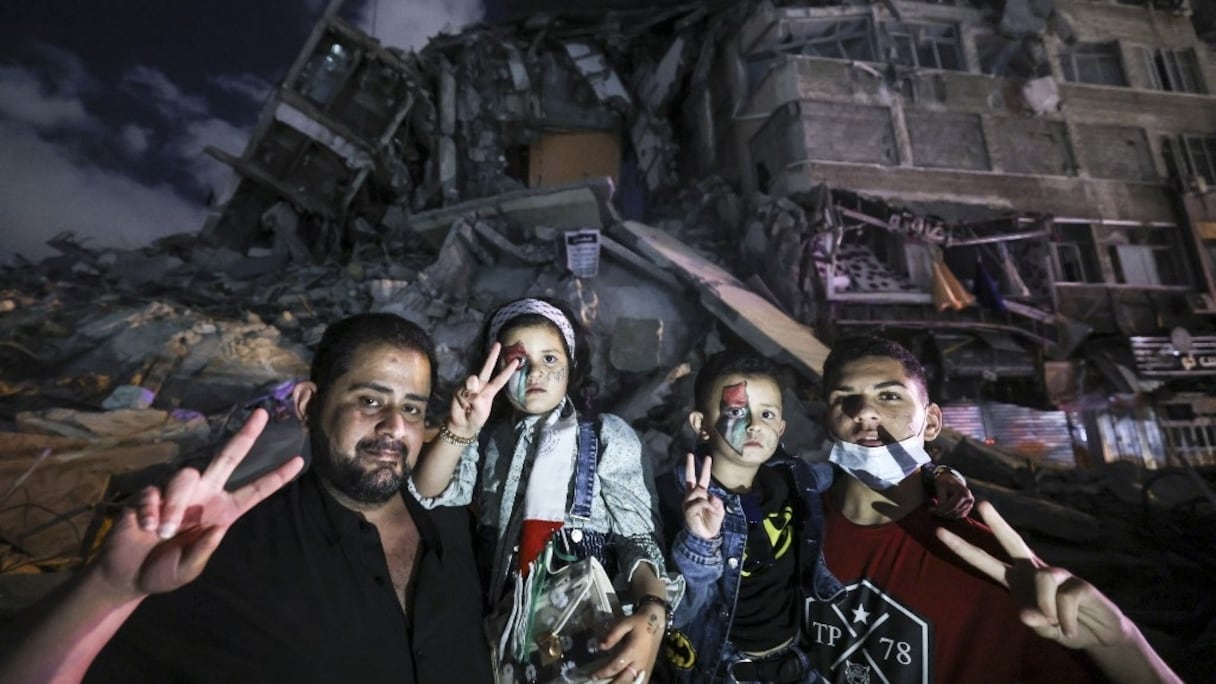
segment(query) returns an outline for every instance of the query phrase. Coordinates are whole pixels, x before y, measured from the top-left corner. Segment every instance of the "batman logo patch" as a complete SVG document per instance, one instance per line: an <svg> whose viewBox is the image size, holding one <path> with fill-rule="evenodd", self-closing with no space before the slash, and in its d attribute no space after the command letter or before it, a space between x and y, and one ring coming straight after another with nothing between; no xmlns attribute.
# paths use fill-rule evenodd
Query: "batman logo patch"
<svg viewBox="0 0 1216 684"><path fill-rule="evenodd" d="M696 660L696 654L691 642L683 632L673 631L668 634L664 642L664 657L676 668L682 670L691 670Z"/></svg>

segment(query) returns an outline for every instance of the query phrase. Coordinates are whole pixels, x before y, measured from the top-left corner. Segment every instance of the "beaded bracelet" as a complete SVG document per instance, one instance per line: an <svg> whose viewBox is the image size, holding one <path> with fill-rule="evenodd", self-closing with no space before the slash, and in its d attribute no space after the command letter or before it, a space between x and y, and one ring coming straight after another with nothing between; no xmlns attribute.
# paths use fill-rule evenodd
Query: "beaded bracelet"
<svg viewBox="0 0 1216 684"><path fill-rule="evenodd" d="M462 437L452 432L445 421L437 436L444 441L455 446L465 447L470 445L477 441L477 436L467 437Z"/></svg>

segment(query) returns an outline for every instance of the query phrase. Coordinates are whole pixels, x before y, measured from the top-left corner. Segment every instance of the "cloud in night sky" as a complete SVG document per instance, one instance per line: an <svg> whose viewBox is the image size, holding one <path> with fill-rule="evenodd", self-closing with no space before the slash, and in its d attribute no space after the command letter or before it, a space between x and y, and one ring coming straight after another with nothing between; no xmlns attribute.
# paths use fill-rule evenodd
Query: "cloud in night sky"
<svg viewBox="0 0 1216 684"><path fill-rule="evenodd" d="M205 197L225 193L233 183L230 169L202 153L206 144L240 152L249 134L247 129L211 115L206 97L180 89L161 70L136 64L123 75L117 88L131 99L127 117L96 114L87 97L103 90L77 57L61 49L46 47L39 53L53 57L28 66L0 67L0 145L5 161L0 170L0 259L18 253L34 259L55 253L44 242L60 232L71 231L87 246L133 248L172 233L200 230L206 215ZM154 169L175 167L184 172L179 183L136 172L144 164ZM246 88L244 98L254 94Z"/></svg>
<svg viewBox="0 0 1216 684"><path fill-rule="evenodd" d="M413 0L409 2L367 2L357 13L356 23L364 31L380 40L382 44L419 49L425 44L426 40L441 32L456 32L466 25L481 20L485 14L481 0Z"/></svg>
<svg viewBox="0 0 1216 684"><path fill-rule="evenodd" d="M156 5L120 2L102 7L49 0L25 10L29 27L14 21L0 35L0 245L0 264L18 253L35 260L57 253L44 242L67 230L88 247L136 248L169 234L200 231L209 210L208 200L223 201L236 183L231 169L203 152L208 145L238 156L243 152L258 114L271 91L286 72L323 7L325 0L271 0L253 5L235 1ZM420 48L429 37L482 19L481 0L412 0L408 2L348 2L342 14L387 45ZM192 32L178 36L146 26L189 26ZM107 31L94 28L103 21L113 25Z"/></svg>

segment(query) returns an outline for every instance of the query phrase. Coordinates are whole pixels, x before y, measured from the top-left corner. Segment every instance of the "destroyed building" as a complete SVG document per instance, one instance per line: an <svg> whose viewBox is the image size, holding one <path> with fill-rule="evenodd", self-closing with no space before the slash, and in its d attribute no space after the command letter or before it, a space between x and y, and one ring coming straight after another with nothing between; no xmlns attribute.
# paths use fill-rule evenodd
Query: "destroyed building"
<svg viewBox="0 0 1216 684"><path fill-rule="evenodd" d="M1216 409L1201 388L1216 381L1216 290L1210 190L1216 183L1216 73L1211 48L1199 39L1188 8L1180 3L1076 1L743 3L734 5L606 3L594 21L539 5L491 4L491 16L519 19L438 38L417 54L384 46L350 26L331 7L263 114L249 146L240 157L212 150L244 178L209 231L219 243L243 249L272 233L301 258L305 250L349 249L350 240L409 229L440 240L449 214L435 211L475 199L601 177L612 178L615 207L625 219L653 219L687 178L722 177L740 194L738 213L711 217L741 238L746 258L737 265L761 276L773 300L827 342L852 331L882 330L902 338L933 361L938 389L955 422L975 437L1073 465L1129 459L1153 469L1173 457L1192 464L1216 465ZM556 228L596 227L579 220Z"/></svg>
<svg viewBox="0 0 1216 684"><path fill-rule="evenodd" d="M476 361L468 343L495 302L532 292L569 298L604 341L595 365L607 409L631 421L656 460L682 453L679 428L688 377L699 358L732 336L789 365L804 389L787 394L792 434L809 459L820 455L815 382L830 346L847 333L878 332L903 340L926 360L952 436L942 441L943 460L960 466L1049 560L1072 568L1111 594L1181 672L1210 671L1216 609L1198 581L1216 562L1209 525L1216 513L1216 127L1216 18L1183 0L687 2L490 2L485 23L436 37L417 52L381 43L356 27L333 0L267 103L244 150L207 150L238 173L237 186L197 236L175 237L142 252L95 254L62 237L53 242L69 263L46 266L0 295L1 361L29 372L3 376L4 418L32 435L7 436L8 473L49 487L81 452L98 464L53 506L84 526L97 518L79 499L108 502L129 470L180 461L203 442L216 440L252 403L272 401L281 382L299 374L325 323L358 310L390 310L426 324L434 333L442 365L440 396ZM64 540L28 543L60 523L22 514L18 547L19 566ZM69 303L101 286L104 305ZM54 381L37 381L37 368L60 368Z"/></svg>

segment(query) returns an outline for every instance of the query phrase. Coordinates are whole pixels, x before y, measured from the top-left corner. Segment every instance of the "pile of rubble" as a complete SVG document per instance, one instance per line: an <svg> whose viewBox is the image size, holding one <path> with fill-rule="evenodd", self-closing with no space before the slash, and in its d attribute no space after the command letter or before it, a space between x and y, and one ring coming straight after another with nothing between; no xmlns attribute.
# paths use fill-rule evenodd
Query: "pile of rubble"
<svg viewBox="0 0 1216 684"><path fill-rule="evenodd" d="M0 273L0 574L0 600L6 613L23 604L80 562L125 494L219 444L252 407L281 396L283 383L305 376L310 352L328 322L362 310L392 311L420 323L433 333L439 351L441 381L430 412L438 420L454 385L480 361L479 335L485 315L505 299L531 294L553 295L570 301L598 340L593 364L598 406L633 423L659 469L673 462L690 444L684 418L691 404L690 377L706 354L739 341L788 363L788 443L809 459L823 457L816 380L824 349L806 328L732 274L746 268L740 256L719 249L728 236L709 223L662 221L665 230L616 218L611 202L611 184L601 179L574 186L515 192L465 204L417 222L424 230L361 241L346 263L293 256L287 247L242 254L207 246L193 236L174 236L142 250L92 250L63 236L51 242L63 254L38 263L14 263ZM1216 565L1216 549L1210 542L1212 508L1205 486L1182 473L1108 469L1102 473L1049 469L954 434L939 440L943 460L964 470L979 494L993 500L1048 559L1073 568L1106 590L1177 658L1191 658L1190 644L1201 636L1210 644L1213 602L1201 583ZM699 189L699 204L720 217L736 210L741 220L768 226L781 205L773 200L742 202L710 183ZM571 233L593 236L596 250L580 255L565 239ZM772 250L768 230L748 232L753 249ZM446 235L435 249L424 236L433 225L446 224ZM553 227L573 222L586 226L578 232ZM686 215L696 216L698 203L686 202Z"/></svg>

